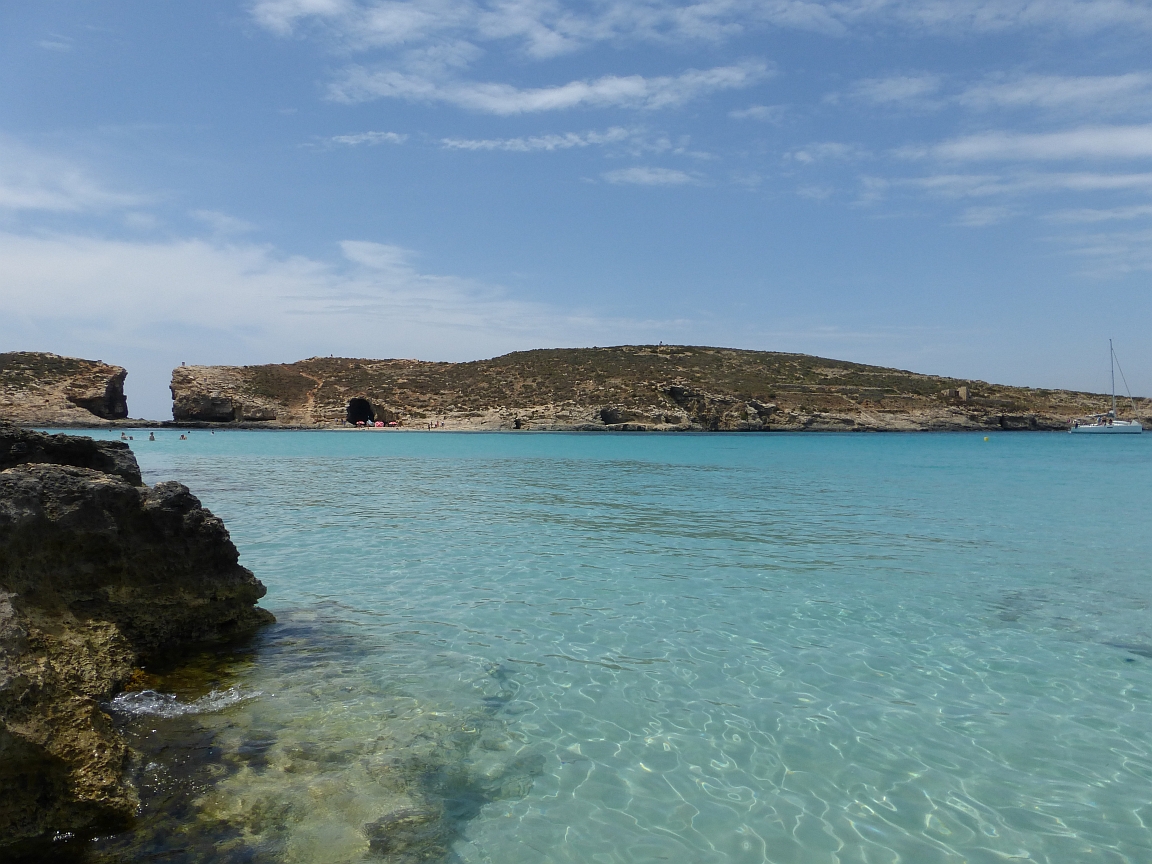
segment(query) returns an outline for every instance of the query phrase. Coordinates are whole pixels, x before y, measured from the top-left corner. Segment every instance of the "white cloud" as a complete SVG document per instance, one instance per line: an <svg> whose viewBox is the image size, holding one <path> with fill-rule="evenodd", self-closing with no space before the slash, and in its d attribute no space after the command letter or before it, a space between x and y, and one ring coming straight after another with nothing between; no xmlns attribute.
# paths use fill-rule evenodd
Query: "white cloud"
<svg viewBox="0 0 1152 864"><path fill-rule="evenodd" d="M76 212L105 210L129 207L144 202L141 197L108 190L71 161L36 151L10 138L0 135L0 210L25 211Z"/></svg>
<svg viewBox="0 0 1152 864"><path fill-rule="evenodd" d="M751 105L747 109L729 111L729 117L740 120L748 119L774 123L778 123L782 121L787 110L785 105Z"/></svg>
<svg viewBox="0 0 1152 864"><path fill-rule="evenodd" d="M7 287L2 304L7 315L91 320L93 326L107 326L135 340L145 338L153 326L174 323L257 344L282 340L285 345L308 344L311 334L351 327L349 334L364 338L377 326L391 330L415 324L451 328L481 324L505 331L538 324L544 310L506 299L500 292L459 278L424 275L412 268L408 251L380 244L346 241L342 246L346 259L360 269L346 269L298 256L282 256L266 246L222 244L198 240L181 240L159 243L113 241L74 235L34 236L0 234L0 256L5 262Z"/></svg>
<svg viewBox="0 0 1152 864"><path fill-rule="evenodd" d="M1012 208L1001 206L966 207L956 223L965 227L984 227L1001 223L1017 213Z"/></svg>
<svg viewBox="0 0 1152 864"><path fill-rule="evenodd" d="M343 241L341 261L329 262L279 252L269 246L221 239L179 239L162 242L124 241L72 234L34 235L0 232L3 289L0 293L0 344L22 350L48 350L73 356L97 357L129 367L128 393L133 416L170 417L167 383L170 370L181 362L235 364L285 362L320 355L466 360L518 350L561 345L640 343L685 336L695 326L686 320L618 318L574 308L517 299L500 287L457 276L429 274L416 266L414 253L400 247L364 241Z"/></svg>
<svg viewBox="0 0 1152 864"><path fill-rule="evenodd" d="M1063 189L1079 191L1152 190L1152 173L1105 174L1081 172L1082 173L1058 173L1031 175L1020 180L1022 187L1044 191L1051 189Z"/></svg>
<svg viewBox="0 0 1152 864"><path fill-rule="evenodd" d="M917 156L930 155L940 159L954 161L1030 161L1088 159L1117 159L1124 160L1152 158L1152 125L1132 126L1093 126L1058 132L1044 133L1022 133L995 131L972 135L945 142L926 149L903 151L902 155Z"/></svg>
<svg viewBox="0 0 1152 864"><path fill-rule="evenodd" d="M1045 218L1055 222L1078 223L1094 223L1107 221L1135 219L1145 217L1152 217L1152 205L1133 205L1104 209L1093 209L1087 208L1062 210L1051 213Z"/></svg>
<svg viewBox="0 0 1152 864"><path fill-rule="evenodd" d="M440 141L444 149L455 150L528 152L539 151L550 151L598 146L627 141L636 138L639 132L621 127L613 127L603 132L568 133L504 139L463 139L445 138Z"/></svg>
<svg viewBox="0 0 1152 864"><path fill-rule="evenodd" d="M1140 0L686 0L606 0L591 5L555 0L509 0L495 3L478 0L256 0L251 7L256 22L276 35L287 36L318 29L346 50L405 48L445 41L514 42L530 57L553 57L598 43L640 41L662 44L717 43L768 28L803 30L836 36L891 26L936 33L977 33L1040 30L1082 34L1117 28L1152 31L1152 8Z"/></svg>
<svg viewBox="0 0 1152 864"><path fill-rule="evenodd" d="M255 230L257 226L250 222L213 210L200 209L191 211L190 215L209 226L216 234L228 235L241 234Z"/></svg>
<svg viewBox="0 0 1152 864"><path fill-rule="evenodd" d="M934 32L1002 32L1024 30L1047 30L1077 34L1091 33L1114 28L1152 29L1152 8L1138 0L1006 0L851 0L839 7L841 16L863 22L884 18Z"/></svg>
<svg viewBox="0 0 1152 864"><path fill-rule="evenodd" d="M554 306L514 299L504 289L461 277L427 274L416 268L411 250L361 240L342 242L343 264L281 254L268 246L188 239L159 242L114 241L79 235L23 235L0 232L0 260L4 261L4 291L0 293L0 341L8 345L28 344L26 334L38 329L53 332L58 346L68 345L82 335L125 348L174 351L201 362L220 362L221 356L252 363L271 356L293 358L332 353L372 356L449 355L459 359L534 345L606 342L612 338L637 337L679 324L604 318Z"/></svg>
<svg viewBox="0 0 1152 864"><path fill-rule="evenodd" d="M700 181L692 175L679 170L644 166L632 167L605 172L602 176L608 183L654 186L664 186L697 185Z"/></svg>
<svg viewBox="0 0 1152 864"><path fill-rule="evenodd" d="M159 219L153 214L144 212L130 211L123 215L123 224L130 229L137 231L151 231L158 227L160 223Z"/></svg>
<svg viewBox="0 0 1152 864"><path fill-rule="evenodd" d="M408 135L392 132L369 131L369 132L337 136L333 136L326 140L336 144L355 146L366 144L372 146L385 143L394 144L403 144L407 139Z"/></svg>
<svg viewBox="0 0 1152 864"><path fill-rule="evenodd" d="M370 70L359 67L349 68L341 81L332 85L329 96L337 101L356 103L381 98L399 98L411 101L442 102L485 113L508 115L574 108L579 106L654 109L675 106L709 93L749 86L769 75L763 63L746 63L704 70L690 69L677 76L606 76L590 81L573 81L559 86L536 88L518 88L508 84L437 80L393 70Z"/></svg>
<svg viewBox="0 0 1152 864"><path fill-rule="evenodd" d="M831 197L836 191L834 187L823 185L825 186L804 186L796 189L796 194L800 197L817 201L824 201Z"/></svg>
<svg viewBox="0 0 1152 864"><path fill-rule="evenodd" d="M819 162L834 160L845 161L868 157L868 151L858 145L838 142L822 142L810 144L787 154L785 158L807 165Z"/></svg>
<svg viewBox="0 0 1152 864"><path fill-rule="evenodd" d="M1069 253L1091 261L1084 274L1104 278L1136 272L1152 272L1152 230L1141 231L1089 234L1067 237L1050 238L1066 247Z"/></svg>
<svg viewBox="0 0 1152 864"><path fill-rule="evenodd" d="M38 45L43 48L48 50L60 52L70 52L73 48L72 41L66 37L54 36L52 38L38 41Z"/></svg>
<svg viewBox="0 0 1152 864"><path fill-rule="evenodd" d="M927 74L919 74L866 79L856 82L850 92L854 98L877 105L902 103L900 104L922 106L932 104L926 98L938 92L942 83L938 75Z"/></svg>
<svg viewBox="0 0 1152 864"><path fill-rule="evenodd" d="M1011 75L1001 73L992 75L957 92L945 93L943 79L939 75L928 73L862 79L851 86L846 95L856 101L878 106L885 105L922 110L938 110L948 105L956 105L972 111L1035 109L1050 114L1084 117L1129 114L1145 114L1152 105L1152 74L1140 71L1120 75L1106 76ZM844 94L837 92L826 95L823 102L838 105Z"/></svg>
<svg viewBox="0 0 1152 864"><path fill-rule="evenodd" d="M955 98L961 106L976 110L1032 108L1073 111L1084 114L1122 113L1152 105L1152 75L1144 72L1110 76L1073 76L1031 75L1010 79L998 76L968 88Z"/></svg>
<svg viewBox="0 0 1152 864"><path fill-rule="evenodd" d="M318 29L345 49L356 50L407 48L441 41L494 42L517 42L524 54L537 58L555 57L596 43L637 40L660 43L721 42L771 17L784 26L810 30L842 32L843 26L817 4L803 0L777 0L766 5L749 0L734 0L675 3L620 0L583 5L547 0L513 0L509 2L476 2L472 0L291 0L257 0L252 9L256 22L280 37Z"/></svg>
<svg viewBox="0 0 1152 864"><path fill-rule="evenodd" d="M1052 173L988 174L938 174L915 178L864 178L870 181L872 190L880 192L889 188L912 188L938 196L957 198L1005 195L1046 194L1065 192L1152 191L1152 173L1124 174L1110 174L1083 172Z"/></svg>

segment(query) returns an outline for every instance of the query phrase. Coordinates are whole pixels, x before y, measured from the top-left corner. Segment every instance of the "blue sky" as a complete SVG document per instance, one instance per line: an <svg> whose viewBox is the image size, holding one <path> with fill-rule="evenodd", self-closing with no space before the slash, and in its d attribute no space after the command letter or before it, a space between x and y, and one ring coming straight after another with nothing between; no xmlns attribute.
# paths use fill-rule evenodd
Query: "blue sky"
<svg viewBox="0 0 1152 864"><path fill-rule="evenodd" d="M78 2L40 0L0 5L0 346L100 358L129 368L129 402L134 416L168 417L167 379L174 364L284 362L320 354L464 361L525 348L663 341L793 351L1031 386L1107 387L1107 338L1113 337L1133 391L1152 394L1152 51L1152 4L1127 0L758 0L548 2L544 0L314 0Z"/></svg>

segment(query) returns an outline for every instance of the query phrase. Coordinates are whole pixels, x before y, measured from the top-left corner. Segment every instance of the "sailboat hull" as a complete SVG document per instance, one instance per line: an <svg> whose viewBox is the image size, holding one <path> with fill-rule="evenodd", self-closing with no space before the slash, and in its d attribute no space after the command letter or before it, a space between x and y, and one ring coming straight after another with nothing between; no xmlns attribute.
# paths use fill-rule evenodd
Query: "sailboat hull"
<svg viewBox="0 0 1152 864"><path fill-rule="evenodd" d="M1109 425L1084 425L1074 426L1070 429L1070 433L1079 434L1140 434L1143 430L1142 425L1137 421L1114 421Z"/></svg>

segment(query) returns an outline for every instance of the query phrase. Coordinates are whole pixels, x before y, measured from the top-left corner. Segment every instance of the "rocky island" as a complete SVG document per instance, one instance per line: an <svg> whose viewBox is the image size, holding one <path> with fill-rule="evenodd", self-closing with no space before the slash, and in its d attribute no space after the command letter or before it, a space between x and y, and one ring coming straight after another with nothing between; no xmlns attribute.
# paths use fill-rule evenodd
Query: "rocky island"
<svg viewBox="0 0 1152 864"><path fill-rule="evenodd" d="M62 427L90 427L94 425L108 425L129 419L124 389L126 372L124 368L95 361L38 352L0 352L0 418L17 424Z"/></svg>
<svg viewBox="0 0 1152 864"><path fill-rule="evenodd" d="M226 641L271 621L273 616L255 605L266 589L244 566L223 524L177 481L144 486L135 458L126 444L22 430L0 425L0 859L31 858L55 838L119 830L131 821L138 805L138 794L124 772L131 752L102 707L154 658L197 644Z"/></svg>
<svg viewBox="0 0 1152 864"><path fill-rule="evenodd" d="M175 368L171 380L175 422L310 428L379 422L412 428L472 429L678 431L866 431L1067 429L1072 419L1106 408L1106 397L1090 393L1005 386L795 354L690 346L649 346L521 351L488 360L461 363L333 358L313 358L294 363L237 367L191 366ZM1152 422L1152 405L1140 398L1135 405L1145 422Z"/></svg>

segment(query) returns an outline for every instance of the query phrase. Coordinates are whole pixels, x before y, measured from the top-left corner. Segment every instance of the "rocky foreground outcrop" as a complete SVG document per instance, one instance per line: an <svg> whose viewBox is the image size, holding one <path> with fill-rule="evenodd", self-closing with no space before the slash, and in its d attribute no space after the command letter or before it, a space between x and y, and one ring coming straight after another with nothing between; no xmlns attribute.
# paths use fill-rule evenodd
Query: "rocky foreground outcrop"
<svg viewBox="0 0 1152 864"><path fill-rule="evenodd" d="M94 361L36 352L0 352L0 419L23 425L58 426L91 426L102 421L117 421L129 418L124 390L125 370L120 367Z"/></svg>
<svg viewBox="0 0 1152 864"><path fill-rule="evenodd" d="M319 427L378 421L403 427L461 429L788 431L1067 429L1072 419L1107 408L1106 396L1079 392L1012 387L929 375L803 355L704 347L663 345L527 351L471 363L315 358L290 364L236 367L180 366L172 375L173 414L175 421L275 426ZM1145 423L1152 422L1152 404L1140 398L1135 405Z"/></svg>
<svg viewBox="0 0 1152 864"><path fill-rule="evenodd" d="M114 830L130 822L139 801L124 772L130 752L100 706L121 690L142 664L191 644L229 640L272 620L272 615L254 605L266 588L242 565L222 521L203 508L185 486L175 482L141 485L138 465L125 444L19 430L0 426L0 666L0 859L24 853L49 837Z"/></svg>

